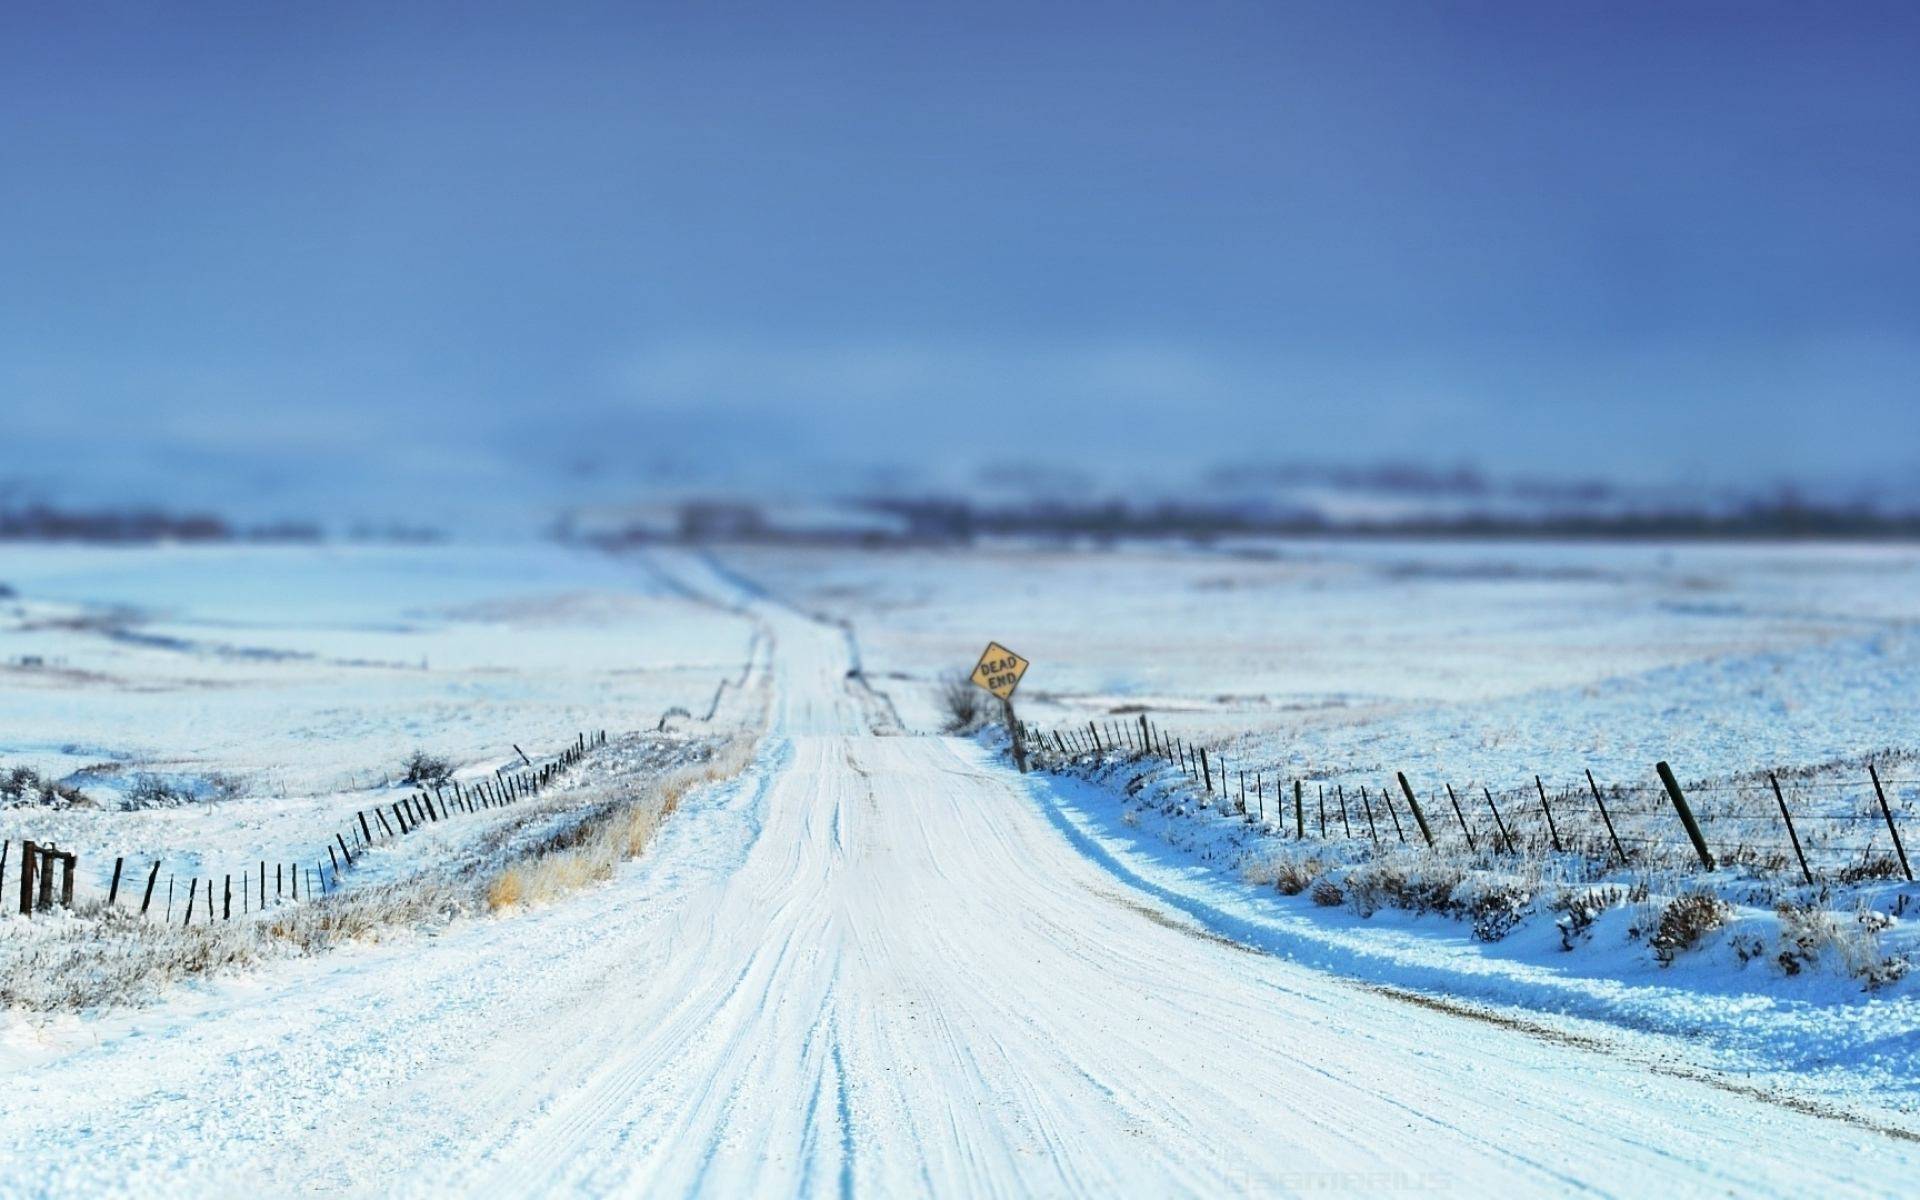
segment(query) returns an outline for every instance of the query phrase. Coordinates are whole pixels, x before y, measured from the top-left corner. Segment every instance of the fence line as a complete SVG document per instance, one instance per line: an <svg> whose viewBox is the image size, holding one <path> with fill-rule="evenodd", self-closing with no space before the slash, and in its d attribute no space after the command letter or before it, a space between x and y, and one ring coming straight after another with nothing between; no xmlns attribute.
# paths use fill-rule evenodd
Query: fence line
<svg viewBox="0 0 1920 1200"><path fill-rule="evenodd" d="M1809 883L1914 878L1899 824L1913 809L1898 789L1920 787L1920 780L1883 777L1870 759L1864 765L1865 780L1806 779L1807 768L1754 772L1732 779L1682 782L1665 761L1654 764L1652 782L1606 785L1585 769L1574 786L1549 785L1536 773L1525 783L1499 789L1484 781L1459 790L1448 780L1419 792L1404 772L1384 770L1349 794L1344 785L1376 772L1324 770L1297 775L1262 764L1229 763L1220 746L1191 745L1140 716L1045 730L1024 723L1015 731L1035 763L1052 769L1084 756L1126 755L1133 761L1157 760L1182 772L1207 803L1218 802L1269 834L1301 840L1347 840L1436 851L1463 847L1469 854L1572 855L1623 866L1693 865L1706 872L1733 865L1792 874ZM1828 804L1853 802L1844 811L1811 811L1803 790L1828 792ZM1305 785L1316 785L1316 822L1306 820Z"/></svg>
<svg viewBox="0 0 1920 1200"><path fill-rule="evenodd" d="M345 829L334 829L310 860L274 862L273 904L299 900L304 875L308 899L333 893L367 850L402 840L424 827L490 809L507 807L538 796L583 761L591 750L606 746L609 735L603 730L590 735L582 731L566 748L539 765L515 748L525 766L517 770L495 769L491 775L465 784L452 778L414 781L412 793L370 810L356 810ZM72 908L76 856L51 846L22 841L19 910L24 916L58 907ZM215 875L191 876L183 925L191 925L200 895L205 894L205 921L233 919L234 873L221 873L219 912L215 914ZM257 862L257 890L252 866L240 870L240 916L268 909L267 860ZM163 860L156 858L149 869L137 912L145 919L151 909ZM117 907L125 858L116 858L106 906ZM0 843L0 896L4 893L8 843ZM174 877L169 875L164 921L171 921ZM52 890L54 865L62 868L62 884L57 898Z"/></svg>

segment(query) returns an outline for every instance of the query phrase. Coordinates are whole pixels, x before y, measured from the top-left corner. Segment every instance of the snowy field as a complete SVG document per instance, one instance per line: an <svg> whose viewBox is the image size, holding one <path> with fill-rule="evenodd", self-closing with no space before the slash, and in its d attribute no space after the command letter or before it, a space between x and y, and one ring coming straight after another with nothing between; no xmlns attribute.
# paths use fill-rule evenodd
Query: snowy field
<svg viewBox="0 0 1920 1200"><path fill-rule="evenodd" d="M1905 780L1919 659L1910 611L1920 551L1859 547L1646 547L1293 543L1203 549L637 552L617 559L539 546L32 550L8 558L3 761L83 791L86 800L0 805L5 837L53 840L82 854L82 897L97 899L114 855L224 876L411 792L394 778L413 748L440 754L469 789L528 754L543 766L582 729L610 734L543 795L364 846L338 894L215 925L153 927L127 912L0 917L0 965L17 1004L0 1016L0 1194L813 1195L1651 1194L1890 1195L1920 1168L1920 988L1898 970L1867 983L1846 954L1906 955L1920 890L1883 872L1801 888L1775 862L1736 858L1708 881L1683 859L1619 868L1587 819L1557 855L1522 807L1535 770L1555 795L1588 766L1615 788L1669 757L1699 792L1717 848L1738 824L1706 782L1779 766L1810 823L1826 782L1875 753ZM1264 770L1339 788L1484 783L1510 810L1524 853L1468 852L1448 827L1429 850L1375 808L1381 843L1290 827L1267 779L1252 804L1131 749L1051 751L1019 776L996 729L944 738L940 683L994 638L1031 658L1020 715L1047 731L1155 729ZM242 952L79 1005L57 1001L61 983L115 962ZM1708 889L1732 916L1661 957L1651 931L1681 890ZM1846 923L1789 972L1774 959L1790 927L1834 909ZM144 807L143 777L189 797ZM1893 783L1898 817L1912 818L1911 787Z"/></svg>
<svg viewBox="0 0 1920 1200"><path fill-rule="evenodd" d="M80 894L105 890L115 857L163 862L182 887L199 870L235 871L258 861L307 860L347 815L381 802L416 748L445 759L462 779L482 778L521 759L556 754L583 731L652 729L671 707L703 715L720 680L741 673L755 635L751 621L682 591L647 566L539 544L500 546L179 546L99 548L15 544L0 551L0 581L16 594L0 602L0 772L22 767L81 790L90 803L49 805L0 798L0 839L51 842L80 855ZM143 807L141 781L169 793Z"/></svg>
<svg viewBox="0 0 1920 1200"><path fill-rule="evenodd" d="M1605 777L1644 779L1662 757L1685 776L1818 762L1916 742L1913 698L1920 689L1920 547L1336 542L1304 541L1182 549L1052 550L1012 547L965 552L728 554L728 562L798 604L856 622L868 670L922 729L938 726L937 674L970 667L989 637L1033 660L1020 692L1022 718L1044 725L1073 723L1143 707L1174 732L1195 737L1266 730L1296 763L1434 769L1462 782L1594 769Z"/></svg>

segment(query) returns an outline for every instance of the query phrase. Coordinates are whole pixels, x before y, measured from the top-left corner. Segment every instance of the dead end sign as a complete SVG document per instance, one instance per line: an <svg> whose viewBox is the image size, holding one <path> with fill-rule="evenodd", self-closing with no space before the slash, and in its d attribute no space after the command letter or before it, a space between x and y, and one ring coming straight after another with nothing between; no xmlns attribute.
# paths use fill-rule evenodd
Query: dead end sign
<svg viewBox="0 0 1920 1200"><path fill-rule="evenodd" d="M1004 700L1010 699L1030 662L995 642L990 642L971 674L971 682Z"/></svg>

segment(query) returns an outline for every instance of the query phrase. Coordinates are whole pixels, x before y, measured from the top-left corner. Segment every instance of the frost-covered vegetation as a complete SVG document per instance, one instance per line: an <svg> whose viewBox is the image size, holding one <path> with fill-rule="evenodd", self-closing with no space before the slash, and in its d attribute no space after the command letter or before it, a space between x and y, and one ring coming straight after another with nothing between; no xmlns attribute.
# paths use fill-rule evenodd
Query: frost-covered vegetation
<svg viewBox="0 0 1920 1200"><path fill-rule="evenodd" d="M14 805L29 804L51 807L86 806L93 803L92 799L79 789L61 781L44 776L32 768L23 766L6 767L0 766L0 805Z"/></svg>
<svg viewBox="0 0 1920 1200"><path fill-rule="evenodd" d="M620 862L640 854L689 789L732 776L748 761L750 739L645 739L634 736L593 752L578 779L504 813L503 819L414 860L375 864L376 877L335 890L273 904L232 920L210 922L164 906L144 918L130 902L110 907L92 897L69 912L0 921L0 1005L35 1011L83 1009L143 1001L173 981L326 950L345 941L440 925L460 918L549 900L608 877Z"/></svg>
<svg viewBox="0 0 1920 1200"><path fill-rule="evenodd" d="M1043 749L1034 758L1043 769L1075 775L1105 790L1121 808L1121 820L1254 885L1367 917L1384 910L1436 915L1462 922L1481 943L1499 942L1530 922L1551 922L1561 951L1575 953L1637 945L1648 961L1668 968L1718 946L1720 962L1784 979L1822 971L1875 991L1907 978L1920 948L1906 917L1912 894L1889 855L1868 854L1856 869L1839 871L1823 882L1806 884L1781 861L1735 854L1710 873L1701 871L1683 836L1670 847L1643 846L1623 865L1599 821L1563 811L1557 852L1541 837L1516 838L1510 851L1489 835L1471 849L1462 838L1437 840L1430 849L1406 816L1396 837L1386 794L1372 798L1374 830L1321 833L1325 811L1311 795L1297 811L1289 800L1241 803L1237 791L1212 790L1159 757L1119 750L1060 753Z"/></svg>

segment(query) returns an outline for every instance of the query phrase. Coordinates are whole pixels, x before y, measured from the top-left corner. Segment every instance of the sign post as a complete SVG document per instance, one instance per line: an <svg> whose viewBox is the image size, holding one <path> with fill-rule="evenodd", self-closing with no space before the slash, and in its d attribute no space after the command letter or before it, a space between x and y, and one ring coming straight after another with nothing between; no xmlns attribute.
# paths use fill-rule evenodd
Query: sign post
<svg viewBox="0 0 1920 1200"><path fill-rule="evenodd" d="M995 642L990 642L970 676L972 683L1000 699L1015 761L1020 773L1027 772L1025 749L1012 703L1012 696L1030 663L1025 659Z"/></svg>

